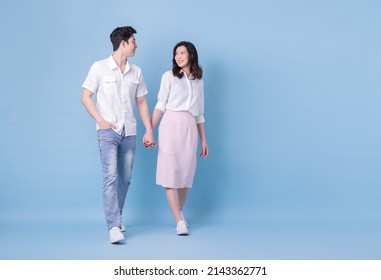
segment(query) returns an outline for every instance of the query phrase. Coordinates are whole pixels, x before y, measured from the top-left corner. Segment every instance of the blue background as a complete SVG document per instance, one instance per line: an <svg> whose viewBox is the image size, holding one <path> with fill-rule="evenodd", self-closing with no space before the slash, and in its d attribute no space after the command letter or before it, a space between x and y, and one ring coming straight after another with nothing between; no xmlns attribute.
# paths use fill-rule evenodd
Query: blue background
<svg viewBox="0 0 381 280"><path fill-rule="evenodd" d="M256 0L179 2L174 0L149 1L23 1L13 0L0 3L1 58L0 147L0 259L380 259L381 209L381 130L381 78L381 3L377 1L306 1ZM108 244L101 199L101 170L94 123L80 102L81 86L92 63L111 54L110 33L116 26L131 25L137 29L137 55L129 60L142 68L149 92L148 101L150 109L154 107L162 73L171 68L172 48L180 40L190 40L196 45L204 72L206 99L206 128L210 157L199 160L195 183L185 210L192 234L185 238L176 237L174 225L163 190L155 185L156 149L137 148L132 185L127 200L125 221L128 227L126 244L114 247ZM138 138L144 134L139 121Z"/></svg>

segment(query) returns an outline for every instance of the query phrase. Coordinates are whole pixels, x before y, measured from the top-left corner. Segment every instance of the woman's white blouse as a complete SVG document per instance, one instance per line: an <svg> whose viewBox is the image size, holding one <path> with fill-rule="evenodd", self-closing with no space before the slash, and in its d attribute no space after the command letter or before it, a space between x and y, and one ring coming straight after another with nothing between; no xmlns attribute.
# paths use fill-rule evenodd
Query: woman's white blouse
<svg viewBox="0 0 381 280"><path fill-rule="evenodd" d="M204 85L202 79L190 79L184 72L184 76L180 79L173 75L172 71L167 71L162 76L160 88L158 95L158 101L155 107L163 112L167 110L178 111L189 111L195 118L197 123L204 123L205 121L203 114L204 112Z"/></svg>

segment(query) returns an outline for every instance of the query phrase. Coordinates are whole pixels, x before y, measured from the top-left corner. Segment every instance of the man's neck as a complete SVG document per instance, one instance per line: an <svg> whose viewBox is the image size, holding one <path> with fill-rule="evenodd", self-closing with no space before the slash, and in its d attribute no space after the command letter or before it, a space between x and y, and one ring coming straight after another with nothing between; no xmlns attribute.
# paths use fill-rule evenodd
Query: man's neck
<svg viewBox="0 0 381 280"><path fill-rule="evenodd" d="M125 70L127 61L127 57L125 57L120 53L118 51L114 51L112 55L116 63L120 69L122 73L123 74Z"/></svg>

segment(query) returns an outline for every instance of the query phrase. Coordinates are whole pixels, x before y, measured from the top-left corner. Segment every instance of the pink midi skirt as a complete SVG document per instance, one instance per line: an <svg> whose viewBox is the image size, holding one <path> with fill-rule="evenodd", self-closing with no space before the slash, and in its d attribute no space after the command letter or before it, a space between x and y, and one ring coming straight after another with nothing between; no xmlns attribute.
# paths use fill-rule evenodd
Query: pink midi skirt
<svg viewBox="0 0 381 280"><path fill-rule="evenodd" d="M156 184L160 185L167 188L191 188L196 168L196 158L198 139L197 127L195 118L191 113L184 111L176 111L166 110L161 121L158 132L158 153L156 177Z"/></svg>

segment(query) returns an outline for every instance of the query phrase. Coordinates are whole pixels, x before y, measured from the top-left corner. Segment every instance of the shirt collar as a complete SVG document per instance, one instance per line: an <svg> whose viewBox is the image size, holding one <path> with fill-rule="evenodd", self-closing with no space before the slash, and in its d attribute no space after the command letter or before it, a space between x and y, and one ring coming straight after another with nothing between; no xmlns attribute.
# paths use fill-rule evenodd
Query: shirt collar
<svg viewBox="0 0 381 280"><path fill-rule="evenodd" d="M186 77L191 80L193 80L194 76L191 74L188 76L184 70L182 69L181 68L180 73L183 73L185 77Z"/></svg>
<svg viewBox="0 0 381 280"><path fill-rule="evenodd" d="M118 66L115 61L113 57L111 56L113 55L110 55L107 61L108 62L108 66L109 66L111 70L113 70L117 68L118 68Z"/></svg>
<svg viewBox="0 0 381 280"><path fill-rule="evenodd" d="M107 60L109 66L111 70L119 69L119 67L115 61L112 55L111 54ZM125 72L124 74L128 72L130 69L130 65L127 59L126 64Z"/></svg>

